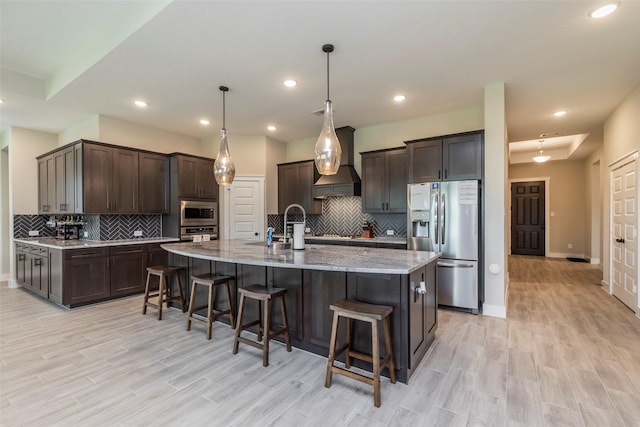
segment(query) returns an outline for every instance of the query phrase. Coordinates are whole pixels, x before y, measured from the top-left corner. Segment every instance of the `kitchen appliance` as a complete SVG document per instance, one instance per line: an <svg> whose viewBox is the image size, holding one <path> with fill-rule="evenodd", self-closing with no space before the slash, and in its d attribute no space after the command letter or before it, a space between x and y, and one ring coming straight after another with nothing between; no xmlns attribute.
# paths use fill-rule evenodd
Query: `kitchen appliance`
<svg viewBox="0 0 640 427"><path fill-rule="evenodd" d="M362 237L365 238L373 238L374 235L373 230L373 225L369 222L365 220L364 222L363 220L362 233Z"/></svg>
<svg viewBox="0 0 640 427"><path fill-rule="evenodd" d="M214 240L218 238L218 225L211 225L209 226L200 226L180 227L180 241L193 241L193 236L208 235L210 240Z"/></svg>
<svg viewBox="0 0 640 427"><path fill-rule="evenodd" d="M441 257L437 264L438 304L468 310L475 314L479 312L480 288L479 283L479 209L480 203L479 182L475 180L463 181L432 182L408 185L407 195L408 205L407 217L408 249L441 252Z"/></svg>
<svg viewBox="0 0 640 427"><path fill-rule="evenodd" d="M218 225L217 216L217 202L209 201L204 201L182 200L180 204L180 227L203 226L209 226Z"/></svg>

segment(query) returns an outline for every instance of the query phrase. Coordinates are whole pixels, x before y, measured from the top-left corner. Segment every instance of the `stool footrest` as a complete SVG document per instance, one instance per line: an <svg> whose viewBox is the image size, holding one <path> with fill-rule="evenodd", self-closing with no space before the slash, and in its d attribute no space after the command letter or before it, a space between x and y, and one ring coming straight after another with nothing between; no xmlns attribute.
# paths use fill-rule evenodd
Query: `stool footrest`
<svg viewBox="0 0 640 427"><path fill-rule="evenodd" d="M257 341L256 341L240 336L241 337L237 337L237 341L250 345L254 347L262 350L263 348L263 344Z"/></svg>
<svg viewBox="0 0 640 427"><path fill-rule="evenodd" d="M347 369L336 366L331 366L331 370L336 373L356 380L360 381L369 385L374 385L374 379L369 377L365 375L354 372Z"/></svg>

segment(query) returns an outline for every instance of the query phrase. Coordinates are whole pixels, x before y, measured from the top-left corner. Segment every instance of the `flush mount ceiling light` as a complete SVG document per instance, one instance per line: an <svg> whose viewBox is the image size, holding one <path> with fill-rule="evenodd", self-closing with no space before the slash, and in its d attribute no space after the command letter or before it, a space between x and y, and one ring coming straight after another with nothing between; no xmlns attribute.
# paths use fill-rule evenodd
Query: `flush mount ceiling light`
<svg viewBox="0 0 640 427"><path fill-rule="evenodd" d="M220 86L219 89L223 95L223 125L221 131L221 139L219 152L214 163L214 175L217 183L223 185L231 184L235 176L235 167L229 152L227 140L227 131L225 125L226 112L225 95L229 88L225 86Z"/></svg>
<svg viewBox="0 0 640 427"><path fill-rule="evenodd" d="M206 119L202 119L198 122L200 122L200 124L205 125L209 125L210 123L210 121Z"/></svg>
<svg viewBox="0 0 640 427"><path fill-rule="evenodd" d="M553 113L553 116L557 117L561 117L567 114L567 111L565 110L561 110Z"/></svg>
<svg viewBox="0 0 640 427"><path fill-rule="evenodd" d="M406 96L404 95L397 95L392 99L396 102L401 102L405 100L406 98Z"/></svg>
<svg viewBox="0 0 640 427"><path fill-rule="evenodd" d="M268 125L270 126L267 126L267 129L272 132L276 130L277 129L276 126L272 125Z"/></svg>
<svg viewBox="0 0 640 427"><path fill-rule="evenodd" d="M329 94L329 54L335 50L333 44L326 44L322 46L322 51L327 54L327 98L325 102L324 120L320 135L315 145L314 156L315 165L321 175L335 175L340 167L340 161L342 152L340 143L334 129L332 113L332 105Z"/></svg>
<svg viewBox="0 0 640 427"><path fill-rule="evenodd" d="M532 158L535 162L540 163L542 163L547 161L552 157L547 155L543 155L543 151L542 148L544 140L539 140L539 155Z"/></svg>
<svg viewBox="0 0 640 427"><path fill-rule="evenodd" d="M598 8L593 11L589 14L590 17L595 19L605 17L609 15L615 11L617 9L618 5L617 3L611 3Z"/></svg>
<svg viewBox="0 0 640 427"><path fill-rule="evenodd" d="M144 101L140 100L135 100L134 103L137 106L141 108L147 107L148 104Z"/></svg>
<svg viewBox="0 0 640 427"><path fill-rule="evenodd" d="M288 79L284 81L284 85L287 87L295 87L297 85L297 81L292 79Z"/></svg>

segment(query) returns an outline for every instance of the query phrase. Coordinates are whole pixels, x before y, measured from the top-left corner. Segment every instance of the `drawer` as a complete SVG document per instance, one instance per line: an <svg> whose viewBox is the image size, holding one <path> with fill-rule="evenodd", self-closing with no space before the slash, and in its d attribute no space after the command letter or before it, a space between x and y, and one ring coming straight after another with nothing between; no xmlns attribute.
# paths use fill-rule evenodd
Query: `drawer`
<svg viewBox="0 0 640 427"><path fill-rule="evenodd" d="M161 248L161 245L165 243L150 243L148 244L147 245L147 250L148 252L155 251L163 251L165 250ZM169 243L168 241L167 243Z"/></svg>
<svg viewBox="0 0 640 427"><path fill-rule="evenodd" d="M100 257L108 256L109 252L109 248L106 247L102 248L95 248L73 249L63 251L65 260L69 260L89 258Z"/></svg>
<svg viewBox="0 0 640 427"><path fill-rule="evenodd" d="M144 253L144 244L137 244L135 245L128 245L111 247L110 249L111 255L122 255L133 254Z"/></svg>

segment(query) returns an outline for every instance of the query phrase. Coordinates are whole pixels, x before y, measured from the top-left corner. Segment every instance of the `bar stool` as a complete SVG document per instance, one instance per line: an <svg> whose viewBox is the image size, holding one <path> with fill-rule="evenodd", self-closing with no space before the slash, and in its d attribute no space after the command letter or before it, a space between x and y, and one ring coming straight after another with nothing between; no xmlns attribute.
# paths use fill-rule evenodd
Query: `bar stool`
<svg viewBox="0 0 640 427"><path fill-rule="evenodd" d="M234 344L233 349L233 354L237 354L240 341L241 342L263 350L263 366L268 367L269 341L277 336L284 335L288 353L292 351L287 316L285 299L286 289L282 288L270 288L265 286L253 284L244 288L238 288L238 292L240 296L239 306ZM280 298L284 327L279 330L271 331L271 324L272 302L276 298ZM244 324L242 322L246 298L256 300L258 304L258 319L254 321ZM257 324L257 342L240 336L242 330L245 330ZM261 305L264 305L264 311L261 310ZM261 345L259 341L263 341Z"/></svg>
<svg viewBox="0 0 640 427"><path fill-rule="evenodd" d="M331 387L333 373L340 374L373 386L374 390L374 405L379 408L381 404L380 383L380 373L383 368L388 367L391 384L396 384L395 369L388 319L393 310L392 306L376 305L350 300L340 300L329 306L334 313L325 384L327 388ZM372 356L351 350L351 319L370 323L372 336ZM351 357L373 363L373 378L351 371ZM336 350L338 322L340 317L346 318L346 333L345 344L340 348ZM379 358L378 326L377 321L382 321L384 331L385 347L386 354L384 358ZM345 351L345 369L334 365L334 358Z"/></svg>
<svg viewBox="0 0 640 427"><path fill-rule="evenodd" d="M168 309L168 303L172 301L180 301L183 313L186 311L185 303L183 295L182 286L180 278L180 273L184 269L180 267L172 267L164 265L147 267L147 276L142 314L145 315L148 306L158 309L158 320L162 320L162 304L166 303ZM158 293L150 293L150 276L159 276L159 282ZM173 296L169 280L173 277L177 279L178 296ZM149 298L158 297L158 304L149 302Z"/></svg>
<svg viewBox="0 0 640 427"><path fill-rule="evenodd" d="M186 330L190 332L192 320L202 322L207 325L207 339L210 340L212 332L212 323L219 317L225 315L229 316L232 329L235 325L232 304L230 282L234 277L211 274L203 274L201 275L195 275L191 276L192 283L190 301L186 326ZM225 310L215 310L214 306L215 298L215 286L224 285L226 289L227 303L228 308ZM198 286L203 286L208 287L208 300L207 305L195 307L195 297ZM206 319L194 316L194 312L207 308L207 315Z"/></svg>

